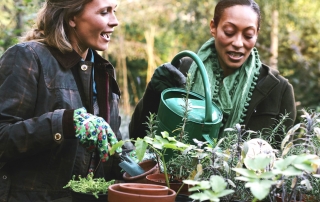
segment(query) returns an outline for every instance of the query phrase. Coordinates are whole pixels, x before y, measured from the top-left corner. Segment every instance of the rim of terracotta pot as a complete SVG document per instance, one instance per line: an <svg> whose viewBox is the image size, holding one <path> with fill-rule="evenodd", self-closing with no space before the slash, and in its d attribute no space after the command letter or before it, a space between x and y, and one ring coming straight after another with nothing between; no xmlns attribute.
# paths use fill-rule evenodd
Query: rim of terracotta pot
<svg viewBox="0 0 320 202"><path fill-rule="evenodd" d="M168 194L166 195L151 195L135 194L123 192L119 191L119 184L114 184L108 187L108 198L110 202L110 199L114 199L115 195L116 195L117 200L123 200L118 196L126 196L127 201L143 201L147 200L153 202L171 201L175 201L176 196L176 192L174 190L170 189L168 189Z"/></svg>
<svg viewBox="0 0 320 202"><path fill-rule="evenodd" d="M149 195L155 194L158 195L168 195L169 189L169 188L165 186L152 184L136 183L119 183L119 190L128 193L138 194Z"/></svg>
<svg viewBox="0 0 320 202"><path fill-rule="evenodd" d="M164 173L153 173L146 176L147 183L151 183L153 184L166 186L165 177ZM191 193L189 191L189 185L186 184L180 183L174 182L170 182L170 188L176 191L176 192L180 189L179 195L180 194L190 195ZM183 184L183 187L181 189L182 184ZM170 175L167 176L170 178Z"/></svg>
<svg viewBox="0 0 320 202"><path fill-rule="evenodd" d="M151 159L149 160L144 161L138 164L140 165L138 166L142 167L145 172L140 175L134 176L129 175L127 172L125 172L123 173L123 177L125 181L134 181L143 178L145 178L145 176L159 171L158 167L157 162Z"/></svg>

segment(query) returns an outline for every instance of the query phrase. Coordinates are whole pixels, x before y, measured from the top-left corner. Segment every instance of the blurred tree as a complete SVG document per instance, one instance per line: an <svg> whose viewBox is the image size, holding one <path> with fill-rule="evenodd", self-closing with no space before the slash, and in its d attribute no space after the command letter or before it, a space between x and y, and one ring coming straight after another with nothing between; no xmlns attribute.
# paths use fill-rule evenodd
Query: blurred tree
<svg viewBox="0 0 320 202"><path fill-rule="evenodd" d="M4 51L15 43L19 42L19 38L23 32L30 28L32 25L36 15L37 10L39 9L40 5L44 0L0 0L0 30L1 28L0 37L0 55L2 55Z"/></svg>
<svg viewBox="0 0 320 202"><path fill-rule="evenodd" d="M196 52L203 43L210 37L209 24L213 16L216 0L164 0L160 1L152 0L119 0L117 16L121 24L116 28L109 47L108 53L102 53L117 67L118 79L122 92L128 92L126 99L134 106L143 93L150 76L147 78L148 65L154 67L169 61L179 52L186 49ZM262 22L260 32L256 46L264 63L277 67L281 74L288 78L294 87L298 109L304 107L314 108L320 104L320 94L319 90L320 84L320 20L320 2L311 0L256 0L260 6L262 14ZM18 37L32 25L40 4L45 0L0 0L0 7L0 50L0 55L10 46L18 42ZM277 10L278 16L278 26L275 22L272 18ZM277 27L278 33L274 31ZM271 36L275 37L273 41Z"/></svg>

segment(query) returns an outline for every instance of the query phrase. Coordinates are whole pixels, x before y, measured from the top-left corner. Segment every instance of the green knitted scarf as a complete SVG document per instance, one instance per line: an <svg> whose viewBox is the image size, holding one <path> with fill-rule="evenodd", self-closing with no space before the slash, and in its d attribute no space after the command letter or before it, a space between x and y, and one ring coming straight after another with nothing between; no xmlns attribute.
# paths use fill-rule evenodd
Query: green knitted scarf
<svg viewBox="0 0 320 202"><path fill-rule="evenodd" d="M219 65L217 54L216 52L214 38L211 38L201 47L197 54L199 56L203 63L207 72L211 89L211 94L213 102L223 111L223 122L222 127L227 128L234 127L236 123L243 124L246 114L247 108L251 99L253 88L254 90L260 71L261 63L258 52L255 47L252 51L249 57L243 65L232 74L223 79L223 72ZM194 61L190 68L189 73L191 73L191 77L193 84L191 91L192 91L204 96L204 88L202 78L197 66ZM222 129L220 133L224 133Z"/></svg>

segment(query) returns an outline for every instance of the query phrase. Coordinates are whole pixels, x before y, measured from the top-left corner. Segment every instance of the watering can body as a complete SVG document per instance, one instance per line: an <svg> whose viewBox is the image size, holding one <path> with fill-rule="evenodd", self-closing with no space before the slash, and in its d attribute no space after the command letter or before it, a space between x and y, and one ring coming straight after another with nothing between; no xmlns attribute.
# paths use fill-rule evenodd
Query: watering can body
<svg viewBox="0 0 320 202"><path fill-rule="evenodd" d="M217 139L218 137L222 119L222 113L220 109L211 101L213 111L211 112L212 120L211 122L205 122L205 101L204 97L198 94L193 92L189 92L188 101L190 106L189 111L187 118L187 122L184 129L188 136L188 142L193 143L192 139L196 138L198 140L202 141L206 141L202 135L206 134L212 139ZM184 115L185 108L183 107L185 103L184 99L187 95L187 91L183 89L179 88L168 88L162 92L161 97L157 118L158 124L157 132L160 133L163 131L167 131L171 136L178 136L182 130L178 129L181 128L183 121L182 119Z"/></svg>
<svg viewBox="0 0 320 202"><path fill-rule="evenodd" d="M182 57L188 56L192 58L200 69L201 74L205 91L205 97L193 92L188 92L184 89L180 88L168 88L161 93L161 98L157 117L158 125L157 132L159 136L163 131L167 131L172 136L178 136L180 133L179 127L181 128L183 122L184 114L186 110L185 105L185 99L188 94L188 101L190 105L188 112L187 121L184 130L187 134L188 139L188 143L193 143L193 139L195 138L200 141L204 141L213 142L212 139L217 139L222 121L223 117L222 112L212 101L209 81L205 67L199 57L194 53L190 51L182 51L175 56L171 63L176 67Z"/></svg>

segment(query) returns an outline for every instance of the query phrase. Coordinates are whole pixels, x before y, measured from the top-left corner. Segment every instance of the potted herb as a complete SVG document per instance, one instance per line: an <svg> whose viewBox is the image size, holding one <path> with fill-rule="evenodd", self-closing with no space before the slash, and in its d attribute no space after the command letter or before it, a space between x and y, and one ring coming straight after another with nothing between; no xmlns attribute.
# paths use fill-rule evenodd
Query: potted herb
<svg viewBox="0 0 320 202"><path fill-rule="evenodd" d="M221 142L214 148L206 147L205 152L212 153L209 155L210 161L209 165L203 165L203 175L196 180L185 180L185 184L194 185L192 189L195 192L189 197L201 201L207 200L218 201L268 201L272 202L311 201L319 201L320 197L319 176L319 170L320 162L319 153L320 137L319 118L320 114L315 112L309 113L303 109L302 121L286 132L279 150L273 149L270 143L274 142L268 138L274 134L277 129L273 129L269 131L270 133L263 134L252 131L246 131L238 123L234 129L226 129L231 133ZM257 138L249 140L242 140L246 133L254 133ZM287 116L283 116L276 128L282 128L282 124L285 120ZM219 176L224 180L216 180L210 184L212 176ZM225 194L217 194L217 190L221 191L228 190ZM255 145L259 148L255 150Z"/></svg>
<svg viewBox="0 0 320 202"><path fill-rule="evenodd" d="M84 178L80 176L79 175L77 180L75 176L71 177L73 178L62 188L69 188L71 191L72 201L75 202L79 202L98 201L107 201L108 197L108 189L110 185L114 184L115 180L108 181L108 182L103 178L93 178L93 173L90 173Z"/></svg>

